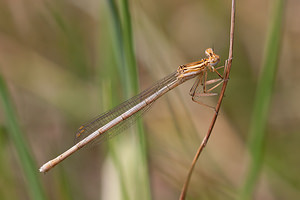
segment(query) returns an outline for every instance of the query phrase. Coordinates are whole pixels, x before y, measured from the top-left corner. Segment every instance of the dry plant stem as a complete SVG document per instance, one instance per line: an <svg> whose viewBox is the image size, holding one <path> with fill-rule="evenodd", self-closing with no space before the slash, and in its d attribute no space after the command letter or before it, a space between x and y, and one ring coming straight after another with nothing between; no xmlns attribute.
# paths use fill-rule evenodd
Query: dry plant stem
<svg viewBox="0 0 300 200"><path fill-rule="evenodd" d="M196 163L202 151L206 145L208 141L215 124L220 108L225 92L229 78L229 76L231 68L233 55L233 48L234 34L235 14L235 0L232 0L231 17L230 37L229 56L226 64L225 65L224 73L225 73L224 77L224 81L222 87L219 99L215 109L215 113L213 117L207 133L203 139L201 144L198 149L196 153L190 168L186 179L181 191L180 200L184 200L185 199L189 183Z"/></svg>

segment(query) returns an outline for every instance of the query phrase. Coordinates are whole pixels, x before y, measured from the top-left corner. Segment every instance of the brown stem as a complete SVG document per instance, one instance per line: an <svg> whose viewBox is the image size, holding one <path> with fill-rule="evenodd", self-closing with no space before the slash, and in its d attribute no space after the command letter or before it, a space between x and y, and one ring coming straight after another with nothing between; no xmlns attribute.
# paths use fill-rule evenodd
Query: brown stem
<svg viewBox="0 0 300 200"><path fill-rule="evenodd" d="M233 56L233 50L234 34L235 14L235 0L232 0L231 17L230 38L229 55L227 61L225 65L225 69L224 73L225 73L224 77L224 81L222 87L219 99L215 109L215 113L213 117L207 133L203 139L201 144L198 149L195 155L192 163L187 176L184 184L181 191L180 200L184 200L185 199L189 183L196 163L202 151L206 145L208 141L215 124L220 108L225 92L229 78L229 76L231 68Z"/></svg>

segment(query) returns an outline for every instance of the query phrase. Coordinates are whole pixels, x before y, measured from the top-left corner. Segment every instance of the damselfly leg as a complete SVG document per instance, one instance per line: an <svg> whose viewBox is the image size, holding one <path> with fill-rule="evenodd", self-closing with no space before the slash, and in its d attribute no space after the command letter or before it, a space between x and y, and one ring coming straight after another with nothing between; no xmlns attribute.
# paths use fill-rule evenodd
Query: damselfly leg
<svg viewBox="0 0 300 200"><path fill-rule="evenodd" d="M190 91L190 95L192 96L192 100L197 103L204 106L212 109L215 110L215 107L207 104L203 102L202 101L201 97L207 97L216 96L219 94L217 93L212 91L219 87L223 82L224 81L223 76L216 70L223 68L224 68L224 66L220 66L222 67L214 68L212 67L209 71L210 71L216 74L219 78L212 79L208 80L208 72L209 74L208 70L204 71L201 73L199 75L193 85Z"/></svg>

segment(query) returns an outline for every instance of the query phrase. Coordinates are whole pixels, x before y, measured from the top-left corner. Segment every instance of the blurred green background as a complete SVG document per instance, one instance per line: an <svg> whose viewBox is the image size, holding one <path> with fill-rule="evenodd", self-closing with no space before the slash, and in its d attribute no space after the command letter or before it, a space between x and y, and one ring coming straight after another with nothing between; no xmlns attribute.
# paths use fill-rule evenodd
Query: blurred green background
<svg viewBox="0 0 300 200"><path fill-rule="evenodd" d="M188 92L194 81L189 81L160 99L143 118L144 127L122 134L109 141L93 147L84 149L72 156L45 175L38 172L40 166L72 146L77 128L83 123L134 95L175 70L179 65L202 59L206 48L213 47L224 63L228 55L230 16L231 2L218 0L184 1L175 0L129 1L72 1L20 0L16 1L2 0L0 4L0 89L1 93L0 120L0 199L178 199L183 184L195 152L208 128L213 112L209 109L192 102ZM300 27L299 18L300 0L281 1L237 1L236 29L233 64L230 79L220 114L207 147L201 156L195 169L188 192L188 199L234 199L238 198L263 199L300 199L299 149L300 133L299 79ZM131 19L127 12L129 7Z"/></svg>

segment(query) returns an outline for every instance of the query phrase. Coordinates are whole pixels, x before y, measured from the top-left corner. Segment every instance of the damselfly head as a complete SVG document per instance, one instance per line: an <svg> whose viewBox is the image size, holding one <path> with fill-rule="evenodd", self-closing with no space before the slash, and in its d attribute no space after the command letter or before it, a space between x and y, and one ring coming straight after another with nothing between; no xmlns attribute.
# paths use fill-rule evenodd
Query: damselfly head
<svg viewBox="0 0 300 200"><path fill-rule="evenodd" d="M210 65L214 66L217 65L220 60L220 57L216 54L214 53L212 48L209 48L205 50L205 53L208 58L208 60L210 64Z"/></svg>

